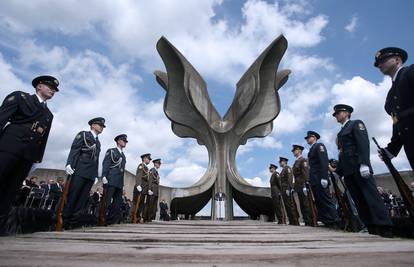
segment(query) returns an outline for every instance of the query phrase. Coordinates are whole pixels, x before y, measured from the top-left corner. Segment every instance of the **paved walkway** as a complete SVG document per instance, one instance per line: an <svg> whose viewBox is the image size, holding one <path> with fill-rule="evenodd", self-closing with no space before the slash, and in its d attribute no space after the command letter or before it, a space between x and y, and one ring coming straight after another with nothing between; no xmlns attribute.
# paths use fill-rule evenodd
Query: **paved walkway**
<svg viewBox="0 0 414 267"><path fill-rule="evenodd" d="M13 237L0 237L0 266L136 266L285 266L347 266L385 266L389 267L406 266L414 266L414 241L400 238L387 239L367 234L347 233L318 228L290 226L279 226L272 223L249 221L215 222L207 221L178 221L174 222L155 222L143 225L119 225L108 227L94 227L59 233L45 232Z"/></svg>

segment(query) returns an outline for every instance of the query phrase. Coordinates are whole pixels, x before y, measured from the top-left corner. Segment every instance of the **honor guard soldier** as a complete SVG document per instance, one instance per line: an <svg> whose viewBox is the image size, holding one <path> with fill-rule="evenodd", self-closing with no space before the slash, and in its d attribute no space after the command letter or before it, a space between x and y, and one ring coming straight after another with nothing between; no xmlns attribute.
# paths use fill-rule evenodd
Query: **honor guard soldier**
<svg viewBox="0 0 414 267"><path fill-rule="evenodd" d="M271 174L270 183L271 194L273 205L278 223L279 224L284 224L286 223L286 219L284 214L283 207L281 191L281 183L279 173L276 171L277 167L275 164L271 164L270 163L269 170Z"/></svg>
<svg viewBox="0 0 414 267"><path fill-rule="evenodd" d="M309 204L307 192L306 183L308 183L309 175L309 167L308 162L304 157L303 159L302 153L305 147L298 145L292 145L292 152L296 159L292 168L293 173L294 177L294 190L297 192L300 205L300 207L304 222L306 226L312 226L312 217L311 210Z"/></svg>
<svg viewBox="0 0 414 267"><path fill-rule="evenodd" d="M100 117L89 120L88 124L90 125L90 131L81 131L76 135L71 147L66 164L66 171L67 175L71 175L71 179L69 187L69 191L67 201L64 212L64 218L69 220L81 214L81 213L86 207L90 191L95 181L97 182L98 173L99 157L101 146L98 137L102 132L105 127L105 118Z"/></svg>
<svg viewBox="0 0 414 267"><path fill-rule="evenodd" d="M151 161L151 153L147 153L140 156L142 161L137 167L135 184L133 194L133 204L132 213L131 218L132 216L132 222L144 222L143 214L144 208L147 203L148 186L149 176L149 170L147 166Z"/></svg>
<svg viewBox="0 0 414 267"><path fill-rule="evenodd" d="M367 130L364 123L360 120L349 120L354 109L349 105L339 104L334 107L334 111L333 115L342 126L342 128L337 136L337 141L339 153L339 158L336 171L338 175L343 176L346 185L354 201L361 219L371 234L376 234L387 237L392 237L391 222L382 200L378 192L374 178L369 156L370 156L370 145Z"/></svg>
<svg viewBox="0 0 414 267"><path fill-rule="evenodd" d="M152 161L154 165L154 167L150 169L148 188L148 194L147 201L148 205L146 205L146 212L143 213L145 214L143 217L148 219L149 222L154 219L156 214L157 208L159 189L160 178L159 176L158 169L160 168L161 164L161 159L156 159Z"/></svg>
<svg viewBox="0 0 414 267"><path fill-rule="evenodd" d="M317 132L312 131L308 131L305 138L310 148L308 154L309 168L309 180L315 200L315 204L318 212L318 220L322 221L326 227L338 228L340 220L336 208L334 201L329 191L328 170L329 159L325 145L322 143L317 142L320 136Z"/></svg>
<svg viewBox="0 0 414 267"><path fill-rule="evenodd" d="M293 174L291 168L287 165L288 159L280 156L279 163L282 168L282 170L280 173L281 182L282 196L289 222L289 225L299 225L297 209L296 204L293 197Z"/></svg>
<svg viewBox="0 0 414 267"><path fill-rule="evenodd" d="M114 140L116 143L116 147L107 150L105 157L103 161L102 170L102 182L106 190L106 210L105 214L106 216L105 220L106 224L118 223L121 218L121 210L122 198L124 183L124 175L126 160L123 150L128 142L126 134L122 134L115 137Z"/></svg>
<svg viewBox="0 0 414 267"><path fill-rule="evenodd" d="M27 176L33 164L41 162L43 157L47 141L53 118L53 115L46 105L46 101L52 98L55 93L59 91L58 87L59 83L57 79L51 76L39 76L32 81L32 84L35 89L35 94L31 94L20 91L14 91L5 98L0 108L0 211L0 235L7 235L7 230L5 224L13 201L24 180Z"/></svg>
<svg viewBox="0 0 414 267"><path fill-rule="evenodd" d="M392 77L392 86L389 91L385 103L385 111L392 117L393 123L393 128L391 140L385 149L387 154L390 159L398 155L403 146L412 170L414 170L414 83L414 65L404 67L403 65L406 61L408 56L407 52L402 49L394 47L387 47L377 52L374 65L384 74Z"/></svg>

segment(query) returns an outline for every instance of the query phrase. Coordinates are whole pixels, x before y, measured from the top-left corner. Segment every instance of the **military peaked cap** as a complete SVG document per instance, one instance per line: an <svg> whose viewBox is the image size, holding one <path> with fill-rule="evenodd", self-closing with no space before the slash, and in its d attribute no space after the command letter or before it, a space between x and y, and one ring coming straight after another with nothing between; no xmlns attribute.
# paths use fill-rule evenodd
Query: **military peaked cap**
<svg viewBox="0 0 414 267"><path fill-rule="evenodd" d="M338 112L342 111L346 111L350 113L354 112L353 111L353 107L352 107L348 105L342 104L338 104L334 106L334 113L331 115L335 116Z"/></svg>
<svg viewBox="0 0 414 267"><path fill-rule="evenodd" d="M58 86L59 86L59 82L55 77L47 75L42 75L44 76L39 76L33 79L32 82L33 87L36 88L38 84L44 84L52 87L56 90L54 91L59 91Z"/></svg>
<svg viewBox="0 0 414 267"><path fill-rule="evenodd" d="M117 136L114 138L115 143L116 142L119 140L122 140L126 142L128 142L127 137L127 135L125 134L121 134Z"/></svg>
<svg viewBox="0 0 414 267"><path fill-rule="evenodd" d="M408 56L407 52L404 50L400 48L394 47L387 47L380 50L376 53L375 58L374 66L376 67L386 59L393 56L398 56L401 58L403 63L407 60Z"/></svg>
<svg viewBox="0 0 414 267"><path fill-rule="evenodd" d="M105 128L106 127L105 124L105 119L101 117L99 117L91 119L88 123L90 125L94 124L98 124Z"/></svg>
<svg viewBox="0 0 414 267"><path fill-rule="evenodd" d="M308 135L303 138L306 139L307 139L312 136L317 137L315 138L320 139L320 136L317 132L313 131L308 131L307 134Z"/></svg>

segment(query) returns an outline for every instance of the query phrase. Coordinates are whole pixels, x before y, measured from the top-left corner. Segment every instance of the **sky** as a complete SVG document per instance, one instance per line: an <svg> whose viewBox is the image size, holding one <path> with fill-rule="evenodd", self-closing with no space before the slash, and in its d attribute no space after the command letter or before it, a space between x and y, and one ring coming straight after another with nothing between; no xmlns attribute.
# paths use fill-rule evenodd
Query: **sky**
<svg viewBox="0 0 414 267"><path fill-rule="evenodd" d="M383 109L385 97L391 84L390 78L382 75L373 65L375 52L384 47L395 46L405 49L409 56L406 64L413 64L414 37L412 33L414 2L410 0L342 1L296 0L289 1L183 0L178 1L158 0L149 1L133 0L92 0L88 1L72 0L0 1L0 97L1 101L12 91L18 90L34 93L30 80L37 76L47 74L58 77L61 89L47 105L55 115L43 162L36 167L64 169L71 143L78 132L89 128L87 122L95 116L105 117L107 126L100 137L102 145L101 159L105 150L116 145L112 139L118 134L127 133L129 142L125 150L128 171L135 173L141 154L149 152L156 158L162 158L161 184L176 187L191 186L206 172L208 161L207 150L193 139L182 139L172 134L170 122L162 111L165 92L154 80L153 70L166 70L155 48L158 39L163 35L187 58L207 83L208 92L217 110L224 115L233 99L237 82L262 51L282 33L288 40L288 48L278 69L292 70L288 81L279 91L281 102L281 112L275 120L272 133L264 138L252 139L238 149L236 162L239 172L250 183L257 186L269 186L268 165L278 161L279 156L287 157L292 165L294 161L290 145L299 144L305 146L305 157L309 148L303 138L308 130L318 131L331 159L337 157L335 139L340 126L332 116L333 105L340 103L350 104L355 110L351 118L364 120L370 137L375 136L384 147L390 139L392 122ZM377 156L375 147L371 142L371 160L375 173L383 173L387 169ZM393 161L398 170L410 169L402 151Z"/></svg>

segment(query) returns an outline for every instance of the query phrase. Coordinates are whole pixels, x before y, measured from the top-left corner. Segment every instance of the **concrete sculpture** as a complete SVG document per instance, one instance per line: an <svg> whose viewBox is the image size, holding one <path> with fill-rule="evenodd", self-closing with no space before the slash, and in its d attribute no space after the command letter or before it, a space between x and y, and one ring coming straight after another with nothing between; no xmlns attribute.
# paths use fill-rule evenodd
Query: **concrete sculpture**
<svg viewBox="0 0 414 267"><path fill-rule="evenodd" d="M288 80L289 70L277 71L279 63L287 48L287 40L281 35L270 44L254 62L237 83L237 89L232 104L223 118L219 114L210 100L205 82L200 75L186 59L166 38L162 37L157 43L156 47L166 67L166 73L161 71L155 71L156 80L165 90L164 112L171 121L173 131L178 137L195 138L200 145L204 145L207 149L209 157L208 169L201 179L192 186L185 188L175 188L161 187L160 197L171 200L171 213L195 214L205 206L220 190L226 195L225 208L225 220L231 220L233 216L233 199L248 214L252 217L256 217L260 215L274 216L269 188L256 187L249 184L240 176L235 163L236 152L239 146L245 144L249 138L266 136L272 131L273 121L280 112L280 99L277 91ZM217 218L217 207L212 200L212 218Z"/></svg>

